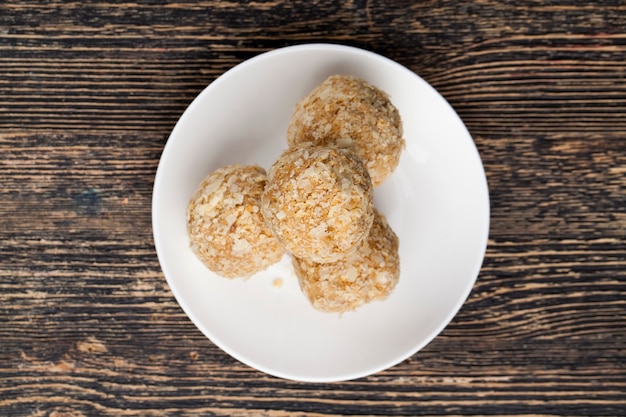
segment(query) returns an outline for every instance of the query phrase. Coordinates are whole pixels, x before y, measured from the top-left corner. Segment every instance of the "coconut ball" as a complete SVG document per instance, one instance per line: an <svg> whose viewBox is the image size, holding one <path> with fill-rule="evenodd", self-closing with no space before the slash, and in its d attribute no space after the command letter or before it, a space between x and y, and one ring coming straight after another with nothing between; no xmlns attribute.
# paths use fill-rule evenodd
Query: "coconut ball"
<svg viewBox="0 0 626 417"><path fill-rule="evenodd" d="M389 177L398 165L401 153L405 145L402 123L398 110L391 102L387 94L364 80L352 76L340 75L333 75L320 84L307 96L297 104L287 131L287 140L290 146L299 146L310 144L321 146L330 146L349 149L362 159L371 177L374 187L379 186Z"/></svg>
<svg viewBox="0 0 626 417"><path fill-rule="evenodd" d="M383 216L376 212L373 224L368 237L359 246L357 250L344 258L332 263L321 264L298 258L293 258L293 264L302 290L314 308L326 312L340 312L350 311L372 301L385 299L392 291L398 282L400 273L399 248L399 240Z"/></svg>
<svg viewBox="0 0 626 417"><path fill-rule="evenodd" d="M187 215L187 225L191 248L200 260L210 269L220 275L229 278L250 276L279 261L284 251L271 230L266 224L260 210L260 200L266 181L266 171L258 166L229 165L221 168L208 175L201 183L188 206Z"/></svg>
<svg viewBox="0 0 626 417"><path fill-rule="evenodd" d="M269 170L267 183L261 199L261 208L263 216L280 242L289 252L298 257L317 262L333 262L355 250L357 246L367 235L373 221L373 188L371 180L361 160L347 150L318 147L294 147L285 151L275 162Z"/></svg>

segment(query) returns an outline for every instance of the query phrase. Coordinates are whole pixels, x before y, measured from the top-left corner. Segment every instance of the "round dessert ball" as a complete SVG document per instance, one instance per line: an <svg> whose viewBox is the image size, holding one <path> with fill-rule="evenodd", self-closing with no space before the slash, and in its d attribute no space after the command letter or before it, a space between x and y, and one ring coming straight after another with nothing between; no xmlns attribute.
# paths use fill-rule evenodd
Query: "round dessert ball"
<svg viewBox="0 0 626 417"><path fill-rule="evenodd" d="M333 262L355 250L358 244L367 236L373 220L373 187L367 171L359 158L346 150L320 147L295 147L287 150L279 157L269 170L266 187L261 199L261 208L263 216L280 242L289 252L298 257L317 262Z"/></svg>
<svg viewBox="0 0 626 417"><path fill-rule="evenodd" d="M229 278L250 276L279 261L284 251L263 218L260 209L260 200L266 181L266 171L258 166L229 165L215 171L204 178L188 206L187 215L187 224L191 247L199 259L210 269L220 275Z"/></svg>
<svg viewBox="0 0 626 417"><path fill-rule="evenodd" d="M290 146L299 146L310 144L321 146L330 146L349 149L362 159L371 177L374 187L379 186L389 177L398 165L401 153L405 145L402 123L398 110L391 102L387 94L363 80L352 76L333 75L320 84L307 96L297 104L287 131L287 139Z"/></svg>
<svg viewBox="0 0 626 417"><path fill-rule="evenodd" d="M315 309L326 312L340 312L351 311L371 301L385 299L392 291L398 282L400 273L400 265L398 252L399 246L399 240L383 216L376 212L373 224L368 237L359 246L357 250L341 260L331 263L321 264L293 257L293 263L302 290Z"/></svg>

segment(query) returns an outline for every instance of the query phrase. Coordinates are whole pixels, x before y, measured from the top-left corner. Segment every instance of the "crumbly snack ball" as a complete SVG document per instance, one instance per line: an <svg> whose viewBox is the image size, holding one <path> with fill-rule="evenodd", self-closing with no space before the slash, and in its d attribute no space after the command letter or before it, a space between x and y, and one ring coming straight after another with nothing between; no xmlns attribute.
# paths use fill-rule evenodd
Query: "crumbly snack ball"
<svg viewBox="0 0 626 417"><path fill-rule="evenodd" d="M322 146L331 146L350 149L362 159L376 187L392 174L399 162L401 153L405 145L402 123L398 110L391 102L387 94L363 80L352 76L333 75L319 85L307 96L297 104L287 131L287 139L290 146L312 144Z"/></svg>
<svg viewBox="0 0 626 417"><path fill-rule="evenodd" d="M188 205L187 216L188 233L192 250L207 267L218 274L229 278L250 276L279 261L284 251L264 220L260 211L260 200L266 181L266 171L258 166L229 165L221 168L208 175L202 182Z"/></svg>
<svg viewBox="0 0 626 417"><path fill-rule="evenodd" d="M294 147L285 151L270 168L261 206L262 214L283 246L295 256L318 262L333 262L356 249L357 245L368 235L373 219L373 188L370 177L360 159L346 150L318 147Z"/></svg>
<svg viewBox="0 0 626 417"><path fill-rule="evenodd" d="M293 258L293 264L302 290L315 309L327 312L340 312L351 311L371 301L385 299L392 291L399 280L400 268L398 251L399 247L399 240L383 216L376 212L375 219L367 239L363 241L357 250L345 258L333 263L320 264L297 258Z"/></svg>

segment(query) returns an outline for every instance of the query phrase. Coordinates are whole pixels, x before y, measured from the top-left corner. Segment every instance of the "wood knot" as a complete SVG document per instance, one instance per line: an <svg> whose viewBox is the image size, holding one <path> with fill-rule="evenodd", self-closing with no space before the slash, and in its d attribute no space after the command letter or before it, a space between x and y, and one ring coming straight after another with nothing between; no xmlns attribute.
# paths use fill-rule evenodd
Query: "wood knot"
<svg viewBox="0 0 626 417"><path fill-rule="evenodd" d="M109 352L105 345L94 337L91 337L84 341L77 342L77 348L80 352L87 353L102 353Z"/></svg>

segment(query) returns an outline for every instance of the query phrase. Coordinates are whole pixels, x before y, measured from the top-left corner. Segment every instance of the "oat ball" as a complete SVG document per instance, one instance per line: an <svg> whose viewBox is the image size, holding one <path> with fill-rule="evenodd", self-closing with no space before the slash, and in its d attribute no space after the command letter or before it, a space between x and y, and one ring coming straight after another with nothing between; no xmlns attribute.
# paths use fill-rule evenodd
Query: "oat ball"
<svg viewBox="0 0 626 417"><path fill-rule="evenodd" d="M350 149L362 159L372 179L375 188L390 176L399 163L400 156L405 144L401 119L398 110L391 102L387 94L363 80L352 76L333 75L320 84L307 96L297 104L287 131L287 140L290 146L311 144L323 146L331 146Z"/></svg>
<svg viewBox="0 0 626 417"><path fill-rule="evenodd" d="M333 262L353 251L362 240L367 236L373 220L373 187L369 176L361 160L347 150L318 147L295 147L287 150L279 157L269 170L266 187L261 199L262 214L283 246L295 256L317 262Z"/></svg>
<svg viewBox="0 0 626 417"><path fill-rule="evenodd" d="M376 212L372 228L368 237L359 246L357 250L346 257L336 262L321 264L293 257L293 263L302 290L315 309L326 312L340 312L351 311L371 301L385 299L392 291L399 280L400 266L398 251L399 247L399 240L383 216Z"/></svg>
<svg viewBox="0 0 626 417"><path fill-rule="evenodd" d="M201 261L210 269L220 275L229 278L250 276L279 261L283 254L283 249L264 220L260 211L260 200L266 181L266 171L258 166L229 165L215 171L204 178L188 206L187 215L187 225L191 248Z"/></svg>

